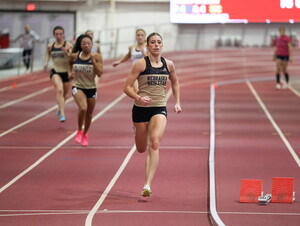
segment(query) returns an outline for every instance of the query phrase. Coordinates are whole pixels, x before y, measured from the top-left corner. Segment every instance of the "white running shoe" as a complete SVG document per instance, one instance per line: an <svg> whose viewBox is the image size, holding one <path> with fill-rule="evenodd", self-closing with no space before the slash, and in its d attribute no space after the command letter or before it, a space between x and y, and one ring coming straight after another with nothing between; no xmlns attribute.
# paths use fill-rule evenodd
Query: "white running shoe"
<svg viewBox="0 0 300 226"><path fill-rule="evenodd" d="M279 83L277 84L276 85L276 89L281 89L281 85Z"/></svg>
<svg viewBox="0 0 300 226"><path fill-rule="evenodd" d="M282 85L282 89L287 89L288 88L288 84L286 83L285 83Z"/></svg>
<svg viewBox="0 0 300 226"><path fill-rule="evenodd" d="M147 184L143 187L143 190L141 194L143 197L151 197L152 193L150 186Z"/></svg>

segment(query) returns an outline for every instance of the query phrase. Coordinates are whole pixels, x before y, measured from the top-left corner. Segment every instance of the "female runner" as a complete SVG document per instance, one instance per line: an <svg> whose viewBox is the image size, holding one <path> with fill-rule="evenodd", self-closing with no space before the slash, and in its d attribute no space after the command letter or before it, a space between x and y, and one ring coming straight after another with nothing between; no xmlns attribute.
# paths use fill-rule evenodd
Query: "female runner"
<svg viewBox="0 0 300 226"><path fill-rule="evenodd" d="M126 61L131 58L132 62L132 66L133 65L139 60L145 56L147 55L146 40L146 32L142 29L137 29L136 32L136 44L129 46L128 51L127 53L118 60L112 63L114 64L111 64L115 67L121 63ZM135 90L137 91L138 89L137 81L134 85Z"/></svg>
<svg viewBox="0 0 300 226"><path fill-rule="evenodd" d="M48 64L51 58L53 63L53 68L51 69L50 76L51 81L55 87L56 93L56 100L58 107L58 109L56 113L59 117L59 122L63 122L66 120L64 108L66 98L67 100L67 95L71 87L71 85L68 73L68 61L72 51L72 44L64 40L64 29L60 26L56 26L53 30L53 34L55 38L55 42L48 44L45 59L44 70L48 70L47 69Z"/></svg>
<svg viewBox="0 0 300 226"><path fill-rule="evenodd" d="M149 197L152 195L151 185L159 160L159 147L167 124L166 91L167 78L171 81L172 90L175 101L174 111L179 114L182 110L180 104L180 92L179 83L173 62L162 57L161 55L163 44L161 35L154 32L147 37L147 43L148 55L134 64L130 73L124 86L124 92L135 101L132 111L132 118L134 126L136 130L135 139L136 147L138 152L143 153L148 149L145 168L145 177L144 186L142 190L142 196ZM134 87L134 83L137 79L139 89L137 93Z"/></svg>
<svg viewBox="0 0 300 226"><path fill-rule="evenodd" d="M77 143L81 143L82 146L88 146L88 131L92 120L92 116L96 102L97 94L97 89L95 81L95 76L101 77L103 70L103 62L101 54L91 52L93 44L92 38L87 35L80 35L77 39L73 51L70 58L69 67L69 72L74 78L74 83L72 89L72 94L79 109L78 112L78 128L75 140Z"/></svg>

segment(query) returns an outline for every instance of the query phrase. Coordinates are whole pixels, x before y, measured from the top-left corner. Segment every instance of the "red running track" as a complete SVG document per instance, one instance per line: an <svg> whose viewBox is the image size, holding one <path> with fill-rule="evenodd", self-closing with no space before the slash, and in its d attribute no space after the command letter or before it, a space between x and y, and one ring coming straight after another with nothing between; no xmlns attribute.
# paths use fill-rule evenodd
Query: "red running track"
<svg viewBox="0 0 300 226"><path fill-rule="evenodd" d="M60 123L55 113L54 91L49 81L48 73L38 73L6 79L0 82L0 225L70 225L74 226L81 225L145 225L200 226L211 225L209 210L209 173L208 168L210 115L209 106L211 95L209 86L213 83L217 84L215 91L216 152L215 156L216 174L216 208L223 223L227 225L287 225L297 225L300 219L300 206L297 200L292 204L271 204L263 207L256 204L239 204L239 187L241 179L264 179L264 192L270 192L272 176L294 177L296 182L295 191L299 194L299 167L261 107L261 100L297 155L300 156L299 133L299 65L289 65L293 89L275 91L274 86L274 63L270 61L272 53L271 49L228 49L219 50L172 53L165 53L166 57L174 61L181 84L181 97L183 113L178 116L172 112L173 100L171 96L168 105L169 113L167 129L161 145L161 154L159 167L152 186L153 197L146 199L139 195L143 184L145 154L139 154L134 151L134 147L131 114L132 101L122 93L122 87L130 67L129 63L112 69L110 61L105 62L105 70L98 92L99 96L94 114L94 120L89 133L90 145L84 148L74 143L74 134L76 127L77 108L71 96L66 105L66 123ZM299 61L299 52L295 51L295 62Z"/></svg>

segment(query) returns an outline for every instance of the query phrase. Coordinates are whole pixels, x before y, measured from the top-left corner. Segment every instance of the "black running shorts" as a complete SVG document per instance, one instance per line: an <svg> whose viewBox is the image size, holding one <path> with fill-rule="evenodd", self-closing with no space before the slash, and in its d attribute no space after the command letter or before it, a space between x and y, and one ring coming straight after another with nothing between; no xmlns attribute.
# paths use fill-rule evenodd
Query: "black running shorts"
<svg viewBox="0 0 300 226"><path fill-rule="evenodd" d="M276 59L279 59L283 61L289 61L289 56L282 56L276 55Z"/></svg>
<svg viewBox="0 0 300 226"><path fill-rule="evenodd" d="M61 78L63 82L63 83L71 81L69 79L68 72L57 72L53 69L51 69L50 75L50 79L52 78L54 74L58 74Z"/></svg>
<svg viewBox="0 0 300 226"><path fill-rule="evenodd" d="M97 90L96 88L90 89L85 89L73 86L72 89L72 95L74 96L77 92L77 90L81 90L86 96L88 98L96 98L97 96Z"/></svg>
<svg viewBox="0 0 300 226"><path fill-rule="evenodd" d="M134 105L132 109L132 121L137 123L142 122L149 122L152 117L157 114L161 114L165 115L166 118L167 116L167 111L166 107L139 107Z"/></svg>

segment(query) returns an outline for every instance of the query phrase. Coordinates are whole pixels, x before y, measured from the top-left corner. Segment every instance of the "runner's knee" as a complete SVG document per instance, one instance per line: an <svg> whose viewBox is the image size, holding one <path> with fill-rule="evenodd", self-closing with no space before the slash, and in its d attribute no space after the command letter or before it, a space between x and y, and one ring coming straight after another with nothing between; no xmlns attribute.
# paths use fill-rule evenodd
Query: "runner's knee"
<svg viewBox="0 0 300 226"><path fill-rule="evenodd" d="M64 93L62 88L57 88L56 93L60 95L63 95Z"/></svg>
<svg viewBox="0 0 300 226"><path fill-rule="evenodd" d="M150 140L150 141L149 145L151 150L157 150L158 149L160 145L160 141L159 137L152 137Z"/></svg>

